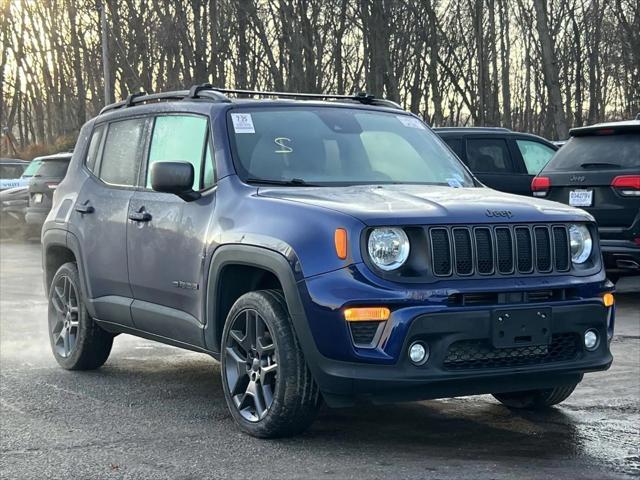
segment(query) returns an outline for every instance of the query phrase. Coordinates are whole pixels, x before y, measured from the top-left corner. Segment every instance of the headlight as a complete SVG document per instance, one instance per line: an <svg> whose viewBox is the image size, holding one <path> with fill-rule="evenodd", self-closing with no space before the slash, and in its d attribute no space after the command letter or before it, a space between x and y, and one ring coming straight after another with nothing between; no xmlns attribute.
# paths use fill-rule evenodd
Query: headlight
<svg viewBox="0 0 640 480"><path fill-rule="evenodd" d="M398 268L405 263L409 255L410 247L408 237L401 228L387 227L385 228L377 228L372 231L368 240L368 250L370 258L377 267L385 271L390 271Z"/></svg>
<svg viewBox="0 0 640 480"><path fill-rule="evenodd" d="M570 239L570 243L572 262L578 264L582 264L590 257L592 250L592 240L591 235L588 229L585 225L577 225L571 225L569 229Z"/></svg>

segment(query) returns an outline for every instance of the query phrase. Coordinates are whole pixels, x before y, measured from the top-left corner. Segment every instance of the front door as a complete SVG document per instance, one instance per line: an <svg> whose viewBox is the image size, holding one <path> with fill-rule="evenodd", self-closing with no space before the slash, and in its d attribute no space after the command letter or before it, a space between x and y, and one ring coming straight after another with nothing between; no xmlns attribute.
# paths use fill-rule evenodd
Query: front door
<svg viewBox="0 0 640 480"><path fill-rule="evenodd" d="M147 167L141 181L146 187L136 192L130 202L127 242L129 278L134 299L131 309L134 323L138 329L192 345L204 346L203 330L204 324L203 306L206 292L202 284L208 227L215 205L215 183L214 166L208 139L208 119L204 116L181 114L155 116L149 151ZM194 190L202 192L202 196L197 200L188 202L172 194L152 191L148 166L160 161L189 161L194 167Z"/></svg>

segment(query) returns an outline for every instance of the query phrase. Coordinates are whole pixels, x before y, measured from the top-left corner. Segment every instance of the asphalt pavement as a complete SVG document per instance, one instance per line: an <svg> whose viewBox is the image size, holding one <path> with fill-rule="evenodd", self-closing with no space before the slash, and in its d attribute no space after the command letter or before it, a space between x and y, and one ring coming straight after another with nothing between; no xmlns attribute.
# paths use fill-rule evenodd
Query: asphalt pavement
<svg viewBox="0 0 640 480"><path fill-rule="evenodd" d="M570 398L557 408L537 413L513 413L488 396L333 410L325 408L309 431L296 439L258 440L243 434L235 427L227 411L222 392L219 364L209 357L125 335L117 336L110 358L101 369L91 372L68 372L58 367L50 351L38 244L1 241L0 250L0 479L88 479L291 478L336 479L364 478L585 479L628 478L640 476L640 278L620 281L617 299L617 330L612 345L615 361L610 371L588 374Z"/></svg>

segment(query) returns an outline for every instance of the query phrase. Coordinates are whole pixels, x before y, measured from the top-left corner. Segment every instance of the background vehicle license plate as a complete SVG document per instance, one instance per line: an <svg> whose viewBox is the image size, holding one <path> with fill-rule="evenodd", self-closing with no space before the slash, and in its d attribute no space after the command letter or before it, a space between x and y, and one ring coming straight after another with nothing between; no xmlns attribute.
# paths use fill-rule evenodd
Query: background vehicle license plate
<svg viewBox="0 0 640 480"><path fill-rule="evenodd" d="M41 193L36 193L34 196L34 203L40 203L42 202L43 194Z"/></svg>
<svg viewBox="0 0 640 480"><path fill-rule="evenodd" d="M569 197L569 204L572 206L591 206L593 199L593 190L571 190Z"/></svg>

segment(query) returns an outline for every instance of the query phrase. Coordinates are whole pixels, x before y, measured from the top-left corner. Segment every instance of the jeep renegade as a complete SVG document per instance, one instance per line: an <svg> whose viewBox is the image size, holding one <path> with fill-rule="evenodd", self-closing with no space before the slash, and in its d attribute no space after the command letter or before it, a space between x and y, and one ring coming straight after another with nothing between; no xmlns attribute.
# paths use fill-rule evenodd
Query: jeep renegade
<svg viewBox="0 0 640 480"><path fill-rule="evenodd" d="M44 277L49 301L48 322L51 346L57 363L68 370L96 369L106 361L116 334L127 333L210 355L221 361L222 386L231 415L243 431L262 438L297 434L309 426L323 401L330 406L348 406L360 401L389 402L490 393L509 408L542 408L566 400L586 372L608 369L612 361L609 347L614 325L613 286L605 278L594 218L584 211L553 202L493 191L481 185L445 144L421 120L390 102L362 94L347 96L234 91L203 85L184 91L132 96L108 107L82 128L66 177L57 188L42 232Z"/></svg>

